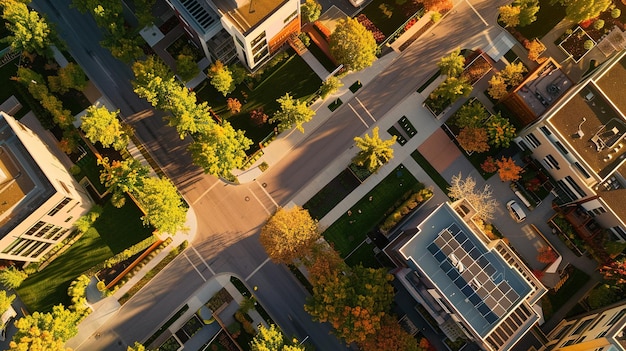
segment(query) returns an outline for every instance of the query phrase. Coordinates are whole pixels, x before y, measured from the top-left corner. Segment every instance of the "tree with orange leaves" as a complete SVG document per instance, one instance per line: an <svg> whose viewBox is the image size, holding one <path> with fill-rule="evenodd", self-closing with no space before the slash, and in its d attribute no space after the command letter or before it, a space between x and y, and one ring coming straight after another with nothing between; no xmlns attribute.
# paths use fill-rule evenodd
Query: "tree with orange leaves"
<svg viewBox="0 0 626 351"><path fill-rule="evenodd" d="M509 157L507 158L503 156L500 160L495 160L498 167L498 173L502 181L515 181L521 179L521 173L523 172L523 168L517 165L513 159Z"/></svg>
<svg viewBox="0 0 626 351"><path fill-rule="evenodd" d="M557 253L550 247L546 246L541 248L538 251L537 259L540 263L549 264L553 263L558 257Z"/></svg>
<svg viewBox="0 0 626 351"><path fill-rule="evenodd" d="M380 350L391 351L419 351L420 349L416 339L408 333L399 325L397 319L388 315L383 318L380 330L367 338L364 342L359 344L359 348L364 351L376 351Z"/></svg>
<svg viewBox="0 0 626 351"><path fill-rule="evenodd" d="M462 148L469 153L470 152L485 152L489 150L488 137L486 129L481 127L466 127L462 129L457 137L457 140Z"/></svg>
<svg viewBox="0 0 626 351"><path fill-rule="evenodd" d="M450 0L421 0L418 2L421 2L426 10L427 11L433 11L438 12L447 11L451 10L454 5L452 1Z"/></svg>

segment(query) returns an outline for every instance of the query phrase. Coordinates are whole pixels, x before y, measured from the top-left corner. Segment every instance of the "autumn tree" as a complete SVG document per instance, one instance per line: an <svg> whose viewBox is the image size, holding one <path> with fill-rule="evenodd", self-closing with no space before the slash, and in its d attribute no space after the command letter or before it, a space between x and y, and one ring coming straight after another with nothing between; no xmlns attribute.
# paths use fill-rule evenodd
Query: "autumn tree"
<svg viewBox="0 0 626 351"><path fill-rule="evenodd" d="M488 156L485 160L481 165L481 168L484 172L489 173L495 173L497 170L497 164L496 164L494 159L492 156Z"/></svg>
<svg viewBox="0 0 626 351"><path fill-rule="evenodd" d="M442 74L443 74L449 77L459 77L463 71L465 67L465 60L464 56L460 52L460 48L457 48L448 55L441 58L441 59L437 64Z"/></svg>
<svg viewBox="0 0 626 351"><path fill-rule="evenodd" d="M527 71L522 62L517 62L519 63L508 64L500 71L496 74L499 74L509 87L514 87L520 84L524 78L524 75Z"/></svg>
<svg viewBox="0 0 626 351"><path fill-rule="evenodd" d="M344 85L339 78L335 76L331 76L323 82L320 88L320 96L323 100L324 99L330 95L333 94L340 88Z"/></svg>
<svg viewBox="0 0 626 351"><path fill-rule="evenodd" d="M115 160L110 163L107 157L98 160L98 164L104 168L100 172L100 182L107 187L107 192L112 194L111 202L116 208L120 208L125 204L126 198L126 193L136 194L143 184L143 180L147 177L149 172L148 168L144 166L137 160L133 158L130 158L120 161Z"/></svg>
<svg viewBox="0 0 626 351"><path fill-rule="evenodd" d="M488 93L493 99L498 100L502 98L507 95L508 91L506 82L502 76L498 74L494 74L489 81Z"/></svg>
<svg viewBox="0 0 626 351"><path fill-rule="evenodd" d="M446 100L450 102L455 102L460 96L468 97L472 91L472 87L466 80L462 78L453 77L449 77L441 83L431 94L430 97L433 99L441 99Z"/></svg>
<svg viewBox="0 0 626 351"><path fill-rule="evenodd" d="M537 39L533 40L525 43L525 47L528 51L528 59L532 61L536 61L539 59L539 55L546 50L546 46Z"/></svg>
<svg viewBox="0 0 626 351"><path fill-rule="evenodd" d="M476 211L478 216L485 221L493 220L496 209L499 205L497 201L493 197L493 193L489 185L487 184L481 189L477 189L475 180L470 175L463 180L461 173L452 177L448 193L449 197L455 200L464 199L469 202Z"/></svg>
<svg viewBox="0 0 626 351"><path fill-rule="evenodd" d="M194 138L194 142L189 145L188 149L195 164L203 168L204 172L217 176L224 177L228 179L232 178L232 170L242 167L247 156L245 152L253 142L245 136L243 131L234 129L227 121L219 125L214 123L205 131Z"/></svg>
<svg viewBox="0 0 626 351"><path fill-rule="evenodd" d="M307 256L311 252L312 246L320 236L319 230L316 222L310 215L308 210L296 206L290 209L279 208L274 214L266 223L261 230L260 239L261 243L272 260L277 263L291 264L294 260Z"/></svg>
<svg viewBox="0 0 626 351"><path fill-rule="evenodd" d="M135 79L132 83L135 88L139 86L144 87L148 86L151 81L158 79L161 81L166 81L174 77L174 75L164 61L157 56L151 55L144 60L133 62L132 69Z"/></svg>
<svg viewBox="0 0 626 351"><path fill-rule="evenodd" d="M15 321L16 333L13 337L13 341L17 344L23 344L26 338L26 344L37 341L36 337L31 339L29 334L32 329L36 329L42 333L49 333L54 344L58 341L64 343L68 340L77 335L78 331L78 324L82 318L82 314L67 309L60 304L53 307L52 312L46 313L34 312Z"/></svg>
<svg viewBox="0 0 626 351"><path fill-rule="evenodd" d="M507 158L503 156L500 160L495 160L498 167L498 173L502 181L515 181L521 179L521 173L523 172L523 168L517 165L514 160L510 157Z"/></svg>
<svg viewBox="0 0 626 351"><path fill-rule="evenodd" d="M0 290L0 314L1 314L8 310L15 298L15 294L7 295L7 291L5 290ZM4 327L4 325L0 325L0 329Z"/></svg>
<svg viewBox="0 0 626 351"><path fill-rule="evenodd" d="M549 264L553 263L558 257L557 253L549 246L542 246L538 251L537 259L540 263Z"/></svg>
<svg viewBox="0 0 626 351"><path fill-rule="evenodd" d="M383 269L375 269L358 266L344 272L336 271L326 277L319 277L313 287L313 294L307 301L305 308L318 322L329 322L333 326L335 334L347 343L358 342L363 342L371 335L375 334L381 327L382 320L388 313L394 297L393 286L389 283L394 278Z"/></svg>
<svg viewBox="0 0 626 351"><path fill-rule="evenodd" d="M48 76L49 87L52 92L63 94L67 93L69 89L73 89L79 91L83 90L87 84L87 79L82 69L76 64L70 61L66 66L59 69L56 76Z"/></svg>
<svg viewBox="0 0 626 351"><path fill-rule="evenodd" d="M285 337L279 328L272 324L267 329L264 325L260 325L258 332L254 337L250 344L251 351L303 351L305 350L304 346L296 345L292 345Z"/></svg>
<svg viewBox="0 0 626 351"><path fill-rule="evenodd" d="M330 246L326 241L314 243L311 249L311 255L302 260L306 266L309 273L309 281L313 284L323 283L327 277L333 275L338 271L345 271L348 267L337 251Z"/></svg>
<svg viewBox="0 0 626 351"><path fill-rule="evenodd" d="M626 283L626 259L620 258L621 259L616 259L602 265L599 270L603 274L603 278L608 281L617 286L622 285Z"/></svg>
<svg viewBox="0 0 626 351"><path fill-rule="evenodd" d="M560 2L566 6L566 18L576 23L579 23L586 20L597 17L611 5L612 1L610 0L563 0Z"/></svg>
<svg viewBox="0 0 626 351"><path fill-rule="evenodd" d="M453 8L454 3L450 0L420 0L420 3L422 3L426 11L443 12L448 11Z"/></svg>
<svg viewBox="0 0 626 351"><path fill-rule="evenodd" d="M241 110L242 105L240 101L236 98L228 98L227 101L227 108L232 115L237 114L242 111Z"/></svg>
<svg viewBox="0 0 626 351"><path fill-rule="evenodd" d="M461 129L461 130L456 138L462 148L468 153L475 152L481 153L489 150L488 139L487 131L481 127L466 127Z"/></svg>
<svg viewBox="0 0 626 351"><path fill-rule="evenodd" d="M187 209L185 207L177 190L170 180L163 178L149 177L144 179L141 187L137 192L137 200L146 214L141 218L145 224L150 224L160 233L165 233L174 234L181 230L186 230L185 226Z"/></svg>
<svg viewBox="0 0 626 351"><path fill-rule="evenodd" d="M193 56L185 53L181 53L176 56L176 70L177 74L183 81L187 82L191 80L199 74L200 70Z"/></svg>
<svg viewBox="0 0 626 351"><path fill-rule="evenodd" d="M359 348L363 351L378 351L382 350L389 351L420 351L417 341L411 334L407 333L393 316L387 315L382 320L380 329L375 334L371 335L363 342L359 344Z"/></svg>
<svg viewBox="0 0 626 351"><path fill-rule="evenodd" d="M316 21L319 17L321 15L322 7L317 1L313 0L306 0L301 6L301 14L303 23L312 22Z"/></svg>
<svg viewBox="0 0 626 351"><path fill-rule="evenodd" d="M55 338L49 331L42 331L37 327L33 327L29 329L19 338L14 337L10 342L8 351L71 351L71 349L64 346L65 342L59 338Z"/></svg>
<svg viewBox="0 0 626 351"><path fill-rule="evenodd" d="M260 126L264 124L268 121L268 116L263 112L263 108L261 107L259 108L251 111L250 113L250 117L253 122L256 126Z"/></svg>
<svg viewBox="0 0 626 351"><path fill-rule="evenodd" d="M519 19L521 10L519 6L514 6L511 4L499 7L499 20L503 23L505 27L517 27L520 23Z"/></svg>
<svg viewBox="0 0 626 351"><path fill-rule="evenodd" d="M511 141L515 138L516 134L516 128L510 123L509 119L502 117L499 113L495 115L492 115L486 123L486 127L487 133L489 137L489 144L498 147L508 148Z"/></svg>
<svg viewBox="0 0 626 351"><path fill-rule="evenodd" d="M28 276L24 271L14 267L15 266L11 266L4 269L0 270L0 283L6 287L11 289L15 289L19 287L22 283Z"/></svg>
<svg viewBox="0 0 626 351"><path fill-rule="evenodd" d="M471 127L478 127L482 125L484 120L489 116L488 112L485 108L483 104L476 100L469 103L467 103L460 107L458 111L454 115L452 123L456 126L460 128Z"/></svg>
<svg viewBox="0 0 626 351"><path fill-rule="evenodd" d="M536 15L540 8L539 4L539 0L515 0L512 5L520 8L519 21L519 26L522 27L529 25L537 19Z"/></svg>
<svg viewBox="0 0 626 351"><path fill-rule="evenodd" d="M354 18L347 17L338 21L335 29L331 35L329 41L330 51L333 57L348 70L357 71L361 70L372 65L376 58L377 45L372 32L368 31L363 25Z"/></svg>
<svg viewBox="0 0 626 351"><path fill-rule="evenodd" d="M234 80L233 79L232 74L227 66L224 65L221 61L217 60L209 67L208 77L210 78L210 83L214 86L217 91L221 93L225 96L232 92L235 88Z"/></svg>
<svg viewBox="0 0 626 351"><path fill-rule="evenodd" d="M45 19L39 16L36 11L30 11L27 6L27 2L14 0L1 0L0 5L3 10L2 17L6 22L6 27L12 33L5 40L10 43L12 51L24 51L46 56L50 54L50 47L55 37L52 30Z"/></svg>
<svg viewBox="0 0 626 351"><path fill-rule="evenodd" d="M115 111L110 111L104 106L98 106L92 105L87 110L85 115L81 117L81 128L85 133L85 135L92 143L99 142L105 147L113 146L114 150L119 150L123 149L128 145L130 137L126 134L122 125L118 118L119 110Z"/></svg>
<svg viewBox="0 0 626 351"><path fill-rule="evenodd" d="M304 129L302 124L311 120L315 113L305 102L292 98L288 92L277 100L280 106L279 110L268 120L272 123L278 123L278 129L282 131L290 128L294 126L300 131L304 133Z"/></svg>
<svg viewBox="0 0 626 351"><path fill-rule="evenodd" d="M370 172L374 173L382 166L388 162L393 158L393 146L397 138L395 135L386 140L381 139L379 135L379 127L377 126L372 129L372 135L365 134L364 137L354 137L355 144L360 150L358 154L353 158L352 162L356 165L362 167L366 167Z"/></svg>

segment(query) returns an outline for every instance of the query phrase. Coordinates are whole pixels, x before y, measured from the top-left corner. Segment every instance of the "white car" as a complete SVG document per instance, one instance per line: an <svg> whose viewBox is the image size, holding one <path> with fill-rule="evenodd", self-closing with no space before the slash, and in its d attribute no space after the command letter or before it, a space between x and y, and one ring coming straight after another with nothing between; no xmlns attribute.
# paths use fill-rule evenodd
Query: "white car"
<svg viewBox="0 0 626 351"><path fill-rule="evenodd" d="M526 215L521 207L515 200L511 200L506 204L507 208L508 209L510 214L515 221L519 223L525 220L526 219Z"/></svg>
<svg viewBox="0 0 626 351"><path fill-rule="evenodd" d="M364 3L365 3L366 0L349 0L350 3L355 7L359 7Z"/></svg>
<svg viewBox="0 0 626 351"><path fill-rule="evenodd" d="M10 307L1 315L0 334L0 341L4 341L6 337L6 330L11 321L17 316L17 314L15 310L14 310L12 306L8 306Z"/></svg>

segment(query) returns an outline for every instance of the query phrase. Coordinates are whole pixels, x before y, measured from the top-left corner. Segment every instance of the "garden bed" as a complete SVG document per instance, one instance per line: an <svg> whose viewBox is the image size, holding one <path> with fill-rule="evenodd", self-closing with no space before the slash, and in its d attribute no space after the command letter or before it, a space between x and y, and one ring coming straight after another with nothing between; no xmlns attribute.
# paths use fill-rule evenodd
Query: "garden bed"
<svg viewBox="0 0 626 351"><path fill-rule="evenodd" d="M472 86L479 81L483 77L492 69L492 65L490 61L484 57L483 53L479 51L472 55L468 57L469 64L465 68L461 75L461 77L466 79Z"/></svg>
<svg viewBox="0 0 626 351"><path fill-rule="evenodd" d="M557 45L577 63L595 46L595 42L579 25L575 30ZM589 42L594 44L590 48L586 48L586 42L589 43Z"/></svg>
<svg viewBox="0 0 626 351"><path fill-rule="evenodd" d="M420 3L412 1L406 1L399 6L396 1L384 0L374 0L366 6L360 14L365 16L381 31L384 36L389 36L402 26L410 18L424 7Z"/></svg>
<svg viewBox="0 0 626 351"><path fill-rule="evenodd" d="M303 205L303 208L308 209L311 216L318 220L322 218L355 189L361 184L361 183L350 170L345 169Z"/></svg>

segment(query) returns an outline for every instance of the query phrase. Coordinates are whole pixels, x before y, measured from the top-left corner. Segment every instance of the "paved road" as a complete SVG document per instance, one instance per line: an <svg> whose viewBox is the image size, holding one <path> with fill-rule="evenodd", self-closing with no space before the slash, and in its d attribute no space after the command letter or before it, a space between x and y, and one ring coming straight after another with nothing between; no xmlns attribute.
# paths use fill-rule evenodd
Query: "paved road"
<svg viewBox="0 0 626 351"><path fill-rule="evenodd" d="M127 344L147 337L215 272L233 272L247 279L249 284L259 286L258 294L270 313L287 333L303 337L308 334L320 350L345 350L335 338L328 336L328 326L313 323L302 307L305 293L284 268L268 263L256 270L267 258L255 235L276 204L285 205L306 184L340 153L352 145L352 138L365 132L365 127L346 104L325 124L260 177L258 182L237 186L227 185L193 167L185 153L186 141L179 140L173 129L165 126L160 116L135 95L129 82L132 78L131 71L98 45L101 35L93 20L68 7L69 0L35 0L34 5L56 23L73 56L85 70L89 77L134 126L147 147L177 185L198 215L198 234L186 256L179 257L150 284L121 309L117 316L102 326L99 340L91 339L80 348L87 350L121 350ZM496 37L499 32L494 26L497 7L504 4L505 0L491 1L483 0L472 2L484 18L491 19L491 26L486 27L463 1L428 37L413 44L383 73L362 90L357 96L377 120L426 80L434 70L434 62L456 47L474 47ZM267 183L266 190L259 183ZM491 31L487 37L485 28Z"/></svg>

